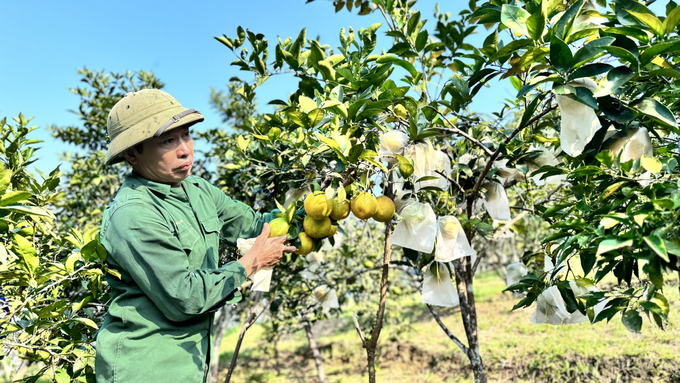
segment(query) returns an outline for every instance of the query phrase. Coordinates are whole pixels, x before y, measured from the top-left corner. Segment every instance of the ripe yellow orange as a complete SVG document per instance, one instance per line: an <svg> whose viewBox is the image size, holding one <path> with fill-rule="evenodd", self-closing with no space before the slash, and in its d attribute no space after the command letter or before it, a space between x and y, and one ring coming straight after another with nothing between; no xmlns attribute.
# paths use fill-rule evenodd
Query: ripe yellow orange
<svg viewBox="0 0 680 383"><path fill-rule="evenodd" d="M452 217L447 218L449 219L445 219L440 222L440 230L444 238L456 238L459 233L463 230L458 220Z"/></svg>
<svg viewBox="0 0 680 383"><path fill-rule="evenodd" d="M376 212L378 207L376 198L368 192L362 192L354 198L351 202L351 211L356 217L360 219L365 220L373 216Z"/></svg>
<svg viewBox="0 0 680 383"><path fill-rule="evenodd" d="M289 228L289 223L283 218L277 218L269 222L271 231L270 232L269 237L276 237L283 236L287 235Z"/></svg>
<svg viewBox="0 0 680 383"><path fill-rule="evenodd" d="M294 253L304 256L310 253L313 249L313 241L311 237L304 232L300 233L299 232L299 237L301 244L297 251Z"/></svg>
<svg viewBox="0 0 680 383"><path fill-rule="evenodd" d="M338 197L336 197L331 200L332 210L330 216L332 219L337 221L345 219L349 215L350 209L350 202L346 199L341 202Z"/></svg>
<svg viewBox="0 0 680 383"><path fill-rule="evenodd" d="M318 191L308 195L305 199L304 204L305 210L308 216L312 217L313 219L320 220L330 215L332 210L332 202L326 199L326 196L324 192Z"/></svg>
<svg viewBox="0 0 680 383"><path fill-rule="evenodd" d="M322 238L328 235L330 231L332 226L331 221L329 217L324 217L320 220L317 220L308 215L304 218L303 225L304 230L310 237L317 238Z"/></svg>
<svg viewBox="0 0 680 383"><path fill-rule="evenodd" d="M378 222L387 222L391 220L395 213L396 208L394 203L389 197L385 196L381 196L377 198L377 209L376 213L371 217Z"/></svg>

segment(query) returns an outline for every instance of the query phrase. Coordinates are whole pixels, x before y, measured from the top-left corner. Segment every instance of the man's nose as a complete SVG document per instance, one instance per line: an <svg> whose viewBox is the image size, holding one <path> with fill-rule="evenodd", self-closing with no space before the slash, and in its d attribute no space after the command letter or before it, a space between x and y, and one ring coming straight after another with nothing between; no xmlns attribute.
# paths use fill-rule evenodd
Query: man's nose
<svg viewBox="0 0 680 383"><path fill-rule="evenodd" d="M179 145L177 149L177 155L181 157L185 157L191 154L191 144L192 143L187 140L181 140Z"/></svg>

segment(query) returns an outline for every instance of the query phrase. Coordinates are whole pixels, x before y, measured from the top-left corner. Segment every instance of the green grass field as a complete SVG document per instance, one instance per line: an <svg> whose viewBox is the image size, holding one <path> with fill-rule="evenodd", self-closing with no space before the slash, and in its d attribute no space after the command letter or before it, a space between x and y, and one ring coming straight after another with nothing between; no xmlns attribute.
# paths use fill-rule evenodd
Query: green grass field
<svg viewBox="0 0 680 383"><path fill-rule="evenodd" d="M534 308L511 312L511 308L517 301L508 293L502 293L504 282L493 273L479 275L475 282L479 323L479 339L490 382L680 382L680 300L676 278L664 290L671 306L669 322L664 330L656 328L645 318L641 334L628 333L617 315L610 323L584 323L565 326L535 325L529 321ZM398 310L404 321L411 324L410 331L403 332L403 326L385 326L380 338L377 381L394 383L419 382L472 382L473 378L466 357L438 326L425 306L419 302L419 295L400 297L399 304L388 305L388 310ZM273 347L264 340L264 327L256 325L246 334L232 382L318 382L317 373L305 335L301 331L280 340L278 361L273 358ZM348 308L339 319L316 322L314 326L315 337L321 350L327 383L367 382L366 355L351 321L352 308ZM438 309L439 314L445 324L464 342L464 334L459 311L455 309ZM221 357L222 378L233 354L239 329L233 329L223 340Z"/></svg>

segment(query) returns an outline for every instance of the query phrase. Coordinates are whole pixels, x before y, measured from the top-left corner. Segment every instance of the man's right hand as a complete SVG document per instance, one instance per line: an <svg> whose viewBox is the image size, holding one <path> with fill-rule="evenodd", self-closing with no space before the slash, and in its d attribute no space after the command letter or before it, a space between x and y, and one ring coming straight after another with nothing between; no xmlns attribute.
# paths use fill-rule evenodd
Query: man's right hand
<svg viewBox="0 0 680 383"><path fill-rule="evenodd" d="M245 268L248 276L265 267L271 267L280 262L284 252L291 253L297 250L295 246L287 246L284 244L286 240L286 236L269 238L270 231L270 227L268 223L264 223L262 233L256 239L250 251L240 259L238 260Z"/></svg>

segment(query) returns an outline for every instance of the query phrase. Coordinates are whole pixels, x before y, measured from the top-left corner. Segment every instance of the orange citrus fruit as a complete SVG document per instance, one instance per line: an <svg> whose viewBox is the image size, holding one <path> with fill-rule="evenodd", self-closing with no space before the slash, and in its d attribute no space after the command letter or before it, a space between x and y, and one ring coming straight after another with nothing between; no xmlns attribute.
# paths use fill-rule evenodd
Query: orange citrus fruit
<svg viewBox="0 0 680 383"><path fill-rule="evenodd" d="M331 199L332 209L330 216L332 219L337 221L345 219L349 215L350 209L350 202L346 199L341 202L338 197Z"/></svg>
<svg viewBox="0 0 680 383"><path fill-rule="evenodd" d="M387 222L391 220L395 213L396 208L394 202L388 197L383 195L377 198L377 209L376 213L371 217L378 222Z"/></svg>
<svg viewBox="0 0 680 383"><path fill-rule="evenodd" d="M313 241L311 237L304 232L300 233L299 232L299 237L301 244L297 251L295 251L296 254L304 256L305 255L309 254L313 249Z"/></svg>
<svg viewBox="0 0 680 383"><path fill-rule="evenodd" d="M269 237L276 237L283 236L287 235L289 228L289 223L283 218L277 218L269 222L271 231L270 232Z"/></svg>
<svg viewBox="0 0 680 383"><path fill-rule="evenodd" d="M322 238L328 235L330 231L332 226L331 221L329 217L324 217L320 220L317 220L308 215L304 218L303 225L304 230L310 237L317 238Z"/></svg>
<svg viewBox="0 0 680 383"><path fill-rule="evenodd" d="M313 219L320 220L330 215L332 210L332 202L326 199L326 196L324 192L318 191L308 195L305 199L304 204L305 210L308 216L312 217Z"/></svg>
<svg viewBox="0 0 680 383"><path fill-rule="evenodd" d="M351 211L356 217L360 219L365 220L373 216L376 212L378 207L376 198L368 192L362 192L354 198L351 202Z"/></svg>

